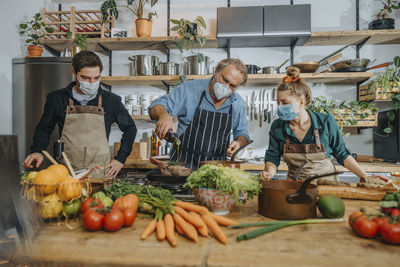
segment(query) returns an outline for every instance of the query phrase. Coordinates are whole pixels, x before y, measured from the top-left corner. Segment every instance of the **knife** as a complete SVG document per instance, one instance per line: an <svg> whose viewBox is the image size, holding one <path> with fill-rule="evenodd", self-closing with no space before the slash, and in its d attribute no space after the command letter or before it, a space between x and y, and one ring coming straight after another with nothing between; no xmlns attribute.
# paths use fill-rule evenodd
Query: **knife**
<svg viewBox="0 0 400 267"><path fill-rule="evenodd" d="M258 114L257 101L257 96L255 93L254 104L254 118L257 122L258 118Z"/></svg>
<svg viewBox="0 0 400 267"><path fill-rule="evenodd" d="M254 118L254 109L255 95L255 91L252 92L250 107L250 120L253 120Z"/></svg>
<svg viewBox="0 0 400 267"><path fill-rule="evenodd" d="M263 90L260 90L259 95L259 111L258 109L259 113L259 124L260 128L262 127L263 113L263 100L264 102L263 95Z"/></svg>
<svg viewBox="0 0 400 267"><path fill-rule="evenodd" d="M247 96L246 94L246 103L247 117L251 116L250 115L249 99L249 98L248 94Z"/></svg>
<svg viewBox="0 0 400 267"><path fill-rule="evenodd" d="M269 93L265 92L263 93L266 93L266 107L264 109L264 122L267 122L268 115L269 109Z"/></svg>
<svg viewBox="0 0 400 267"><path fill-rule="evenodd" d="M275 103L277 106L276 100L277 102L277 93L276 88L273 88L272 92L272 96L271 100L273 105L272 108L272 117L276 117L277 115L277 111L274 107Z"/></svg>
<svg viewBox="0 0 400 267"><path fill-rule="evenodd" d="M268 114L268 123L270 124L272 120L273 112L273 103L270 103L270 112Z"/></svg>

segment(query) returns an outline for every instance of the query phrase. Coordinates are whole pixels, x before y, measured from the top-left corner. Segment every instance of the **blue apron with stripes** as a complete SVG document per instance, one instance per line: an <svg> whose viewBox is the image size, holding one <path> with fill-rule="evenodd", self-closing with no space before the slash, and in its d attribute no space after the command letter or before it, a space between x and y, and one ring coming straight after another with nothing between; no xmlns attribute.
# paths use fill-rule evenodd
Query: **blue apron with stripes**
<svg viewBox="0 0 400 267"><path fill-rule="evenodd" d="M201 161L214 160L226 160L226 152L230 139L230 134L232 127L232 103L230 107L229 113L224 113L209 111L199 108L205 95L204 91L200 100L192 120L184 133L180 136L181 144L179 148L179 161L188 168L195 170L199 168ZM177 147L174 145L171 151L171 161L177 161Z"/></svg>

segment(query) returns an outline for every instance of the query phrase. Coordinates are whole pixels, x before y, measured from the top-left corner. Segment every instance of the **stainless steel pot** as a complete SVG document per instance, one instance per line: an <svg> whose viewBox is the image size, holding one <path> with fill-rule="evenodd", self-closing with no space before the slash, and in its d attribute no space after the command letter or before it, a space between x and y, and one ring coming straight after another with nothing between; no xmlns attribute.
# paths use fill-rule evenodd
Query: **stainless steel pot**
<svg viewBox="0 0 400 267"><path fill-rule="evenodd" d="M196 55L192 56L185 57L188 64L188 74L191 75L206 75L210 73L209 68L210 70L210 58L207 56L203 56L204 60L200 62L199 59L200 58Z"/></svg>
<svg viewBox="0 0 400 267"><path fill-rule="evenodd" d="M290 60L288 59L287 59L279 66L269 66L262 68L264 74L279 74L280 72L280 68L284 65Z"/></svg>
<svg viewBox="0 0 400 267"><path fill-rule="evenodd" d="M160 75L179 75L179 68L180 68L179 64L172 62L161 62L159 66Z"/></svg>
<svg viewBox="0 0 400 267"><path fill-rule="evenodd" d="M127 58L132 61L131 66L131 75L141 75L148 76L157 75L158 70L159 66L159 59L157 56L145 55L135 55Z"/></svg>

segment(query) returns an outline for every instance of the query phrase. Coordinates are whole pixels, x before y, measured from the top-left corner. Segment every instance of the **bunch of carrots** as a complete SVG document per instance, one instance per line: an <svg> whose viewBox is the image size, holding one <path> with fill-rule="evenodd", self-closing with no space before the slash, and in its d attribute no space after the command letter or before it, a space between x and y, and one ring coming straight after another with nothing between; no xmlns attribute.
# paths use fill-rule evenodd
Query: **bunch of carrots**
<svg viewBox="0 0 400 267"><path fill-rule="evenodd" d="M175 231L184 236L197 243L199 234L203 237L209 237L209 230L221 243L226 244L227 242L227 238L220 225L224 226L237 225L237 222L228 218L211 213L206 207L182 201L175 201L173 204L173 210L167 213L161 209L157 209L156 212L155 219L151 220L141 235L141 239L144 240L154 232L156 232L157 239L161 241L167 239L174 248L177 244L177 240Z"/></svg>

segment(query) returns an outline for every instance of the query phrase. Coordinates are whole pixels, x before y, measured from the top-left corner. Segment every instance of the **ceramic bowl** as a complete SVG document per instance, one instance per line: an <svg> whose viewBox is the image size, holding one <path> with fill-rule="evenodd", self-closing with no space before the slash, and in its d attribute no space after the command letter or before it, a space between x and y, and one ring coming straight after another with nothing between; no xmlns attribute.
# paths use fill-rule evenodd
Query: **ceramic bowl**
<svg viewBox="0 0 400 267"><path fill-rule="evenodd" d="M193 188L193 192L196 199L201 205L205 206L209 209L214 213L220 215L224 215L229 214L231 207L235 205L235 201L229 194L219 193L217 189L203 188Z"/></svg>

